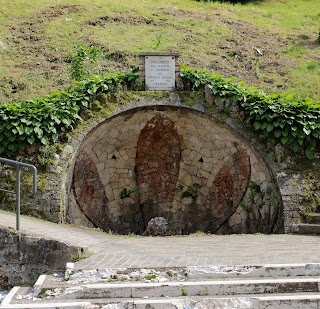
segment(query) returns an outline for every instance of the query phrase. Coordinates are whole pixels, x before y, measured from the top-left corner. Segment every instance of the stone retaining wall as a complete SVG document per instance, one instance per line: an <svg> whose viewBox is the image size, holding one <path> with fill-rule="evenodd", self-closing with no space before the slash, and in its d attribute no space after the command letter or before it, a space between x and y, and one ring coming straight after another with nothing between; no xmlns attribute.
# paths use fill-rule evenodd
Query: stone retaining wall
<svg viewBox="0 0 320 309"><path fill-rule="evenodd" d="M187 234L199 231L214 233L219 232L253 233L260 232L269 233L280 231L283 224L281 199L272 175L265 162L243 138L223 123L209 117L205 114L188 108L166 107L155 107L136 110L131 110L107 120L91 131L80 147L76 156L72 183L68 196L67 218L69 223L84 224L86 223L72 214L81 212L96 226L106 231L110 230L122 234L133 233L142 234L153 217L164 217L168 222L169 234Z"/></svg>
<svg viewBox="0 0 320 309"><path fill-rule="evenodd" d="M77 248L58 241L45 239L39 237L35 237L24 235L19 235L14 231L4 227L0 227L0 289L7 289L15 285L29 285L34 283L37 279L39 275L50 271L50 273L61 271L64 271L67 262L69 262L79 258L81 254L81 248Z"/></svg>
<svg viewBox="0 0 320 309"><path fill-rule="evenodd" d="M308 208L312 199L312 178L320 184L320 175L314 172L320 169L318 160L308 161L302 156L294 156L280 145L270 145L266 139L247 129L241 112L228 101L222 101L206 92L206 99L190 98L189 93L165 92L156 96L147 92L127 92L123 95L117 94L118 104L111 117L91 120L69 139L46 172L44 181L35 200L23 194L21 212L41 217L51 221L76 223L91 227L97 226L123 233L132 232L143 233L148 220L155 216L165 216L171 223L171 233L188 233L199 229L216 233L239 232L274 232L283 230L288 231L291 224L299 222L299 215ZM14 199L2 199L1 208L14 207ZM164 134L166 139L157 139L159 134ZM214 224L208 224L209 216ZM161 183L161 179L166 179L165 185ZM153 150L149 151L149 144Z"/></svg>

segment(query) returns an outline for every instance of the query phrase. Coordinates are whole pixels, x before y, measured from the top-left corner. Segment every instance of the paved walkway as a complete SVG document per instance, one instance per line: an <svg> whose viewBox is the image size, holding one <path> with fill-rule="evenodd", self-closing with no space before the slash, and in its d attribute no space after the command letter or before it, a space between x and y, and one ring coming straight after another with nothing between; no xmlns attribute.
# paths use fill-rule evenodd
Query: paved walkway
<svg viewBox="0 0 320 309"><path fill-rule="evenodd" d="M166 267L220 265L248 265L300 263L320 263L320 236L284 235L264 235L260 234L254 235L207 235L160 237L122 236L109 235L96 230L69 225L61 225L27 217L21 217L21 229L22 233L60 241L77 246L88 247L93 253L90 257L75 263L75 269L93 269L115 267ZM0 226L7 227L15 227L15 215L0 211Z"/></svg>

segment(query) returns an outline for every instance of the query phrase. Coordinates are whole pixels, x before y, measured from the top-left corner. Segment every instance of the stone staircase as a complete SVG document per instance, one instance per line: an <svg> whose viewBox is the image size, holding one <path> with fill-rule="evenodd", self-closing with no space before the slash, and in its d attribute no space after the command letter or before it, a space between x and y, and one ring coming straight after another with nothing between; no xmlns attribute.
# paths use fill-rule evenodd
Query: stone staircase
<svg viewBox="0 0 320 309"><path fill-rule="evenodd" d="M252 309L275 308L292 308L307 309L320 307L320 264L297 264L254 266L222 266L143 269L131 269L127 268L90 270L73 272L71 263L67 263L67 271L63 274L41 275L33 287L14 287L2 302L0 308L67 308L146 309L167 309L226 308Z"/></svg>

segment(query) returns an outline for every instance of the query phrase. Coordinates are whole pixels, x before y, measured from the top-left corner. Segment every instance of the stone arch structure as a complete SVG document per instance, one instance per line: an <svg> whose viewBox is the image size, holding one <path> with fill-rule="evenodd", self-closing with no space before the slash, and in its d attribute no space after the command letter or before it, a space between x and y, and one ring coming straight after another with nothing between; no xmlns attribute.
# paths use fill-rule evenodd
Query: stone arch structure
<svg viewBox="0 0 320 309"><path fill-rule="evenodd" d="M70 184L66 189L65 212L66 222L97 227L123 234L131 233L142 234L153 217L164 217L168 222L168 234L187 234L199 231L214 233L270 233L283 231L283 218L282 201L274 176L263 154L241 134L229 125L207 114L200 105L191 108L182 103L176 95L175 100L165 98L160 100L147 98L139 102L133 101L124 109L115 111L113 117L91 125L90 129L78 142L77 151L72 152L71 165L68 175Z"/></svg>

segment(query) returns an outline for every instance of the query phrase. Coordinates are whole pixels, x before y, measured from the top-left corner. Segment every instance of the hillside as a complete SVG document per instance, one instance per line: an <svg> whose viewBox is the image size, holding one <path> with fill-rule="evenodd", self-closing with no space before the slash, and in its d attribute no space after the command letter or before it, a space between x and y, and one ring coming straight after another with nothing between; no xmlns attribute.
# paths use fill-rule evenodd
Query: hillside
<svg viewBox="0 0 320 309"><path fill-rule="evenodd" d="M181 51L181 62L189 66L228 76L235 76L237 80L245 80L247 84L265 88L269 92L290 92L298 96L309 97L319 101L320 93L320 46L319 42L320 12L319 1L303 0L262 0L240 5L198 2L194 0L166 0L162 1L148 0L125 0L121 1L99 0L92 1L84 0L36 0L31 2L22 0L0 0L0 102L13 101L42 96L56 89L63 89L72 84L68 55L77 44L99 46L103 51L103 56L94 73L101 73L116 71L127 71L130 67L138 64L137 53L144 51Z"/></svg>

